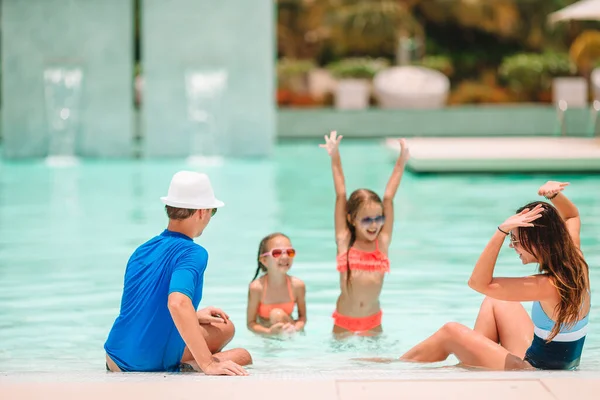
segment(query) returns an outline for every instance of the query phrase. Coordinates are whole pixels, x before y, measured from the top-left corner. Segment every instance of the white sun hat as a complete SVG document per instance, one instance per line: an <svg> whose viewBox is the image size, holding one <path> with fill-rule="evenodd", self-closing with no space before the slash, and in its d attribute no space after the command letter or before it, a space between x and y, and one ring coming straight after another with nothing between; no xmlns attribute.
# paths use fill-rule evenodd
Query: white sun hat
<svg viewBox="0 0 600 400"><path fill-rule="evenodd" d="M168 195L160 198L163 203L171 207L190 209L209 209L222 207L224 204L221 200L216 199L208 176L203 173L188 171L178 171L172 178L168 191Z"/></svg>

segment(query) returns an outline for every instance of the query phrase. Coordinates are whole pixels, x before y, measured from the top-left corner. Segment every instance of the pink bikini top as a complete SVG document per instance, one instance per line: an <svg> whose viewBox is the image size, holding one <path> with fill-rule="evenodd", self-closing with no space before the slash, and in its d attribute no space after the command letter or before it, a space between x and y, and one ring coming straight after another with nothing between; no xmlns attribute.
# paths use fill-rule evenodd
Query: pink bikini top
<svg viewBox="0 0 600 400"><path fill-rule="evenodd" d="M350 248L349 252L340 253L337 257L337 270L340 272L347 272L349 264L351 270L357 270L377 272L390 272L390 265L388 257L379 250L378 242L377 240L375 251L369 252L359 250L353 247ZM348 262L348 258L349 256L349 263Z"/></svg>
<svg viewBox="0 0 600 400"><path fill-rule="evenodd" d="M290 299L288 302L281 303L277 303L265 304L264 302L267 291L267 285L268 279L265 277L263 284L263 293L261 297L261 301L258 308L258 314L261 318L266 319L270 319L270 314L272 310L278 308L282 310L287 314L291 316L294 310L295 304L295 299L293 294L293 290L291 284L291 279L287 276L287 286L288 292Z"/></svg>

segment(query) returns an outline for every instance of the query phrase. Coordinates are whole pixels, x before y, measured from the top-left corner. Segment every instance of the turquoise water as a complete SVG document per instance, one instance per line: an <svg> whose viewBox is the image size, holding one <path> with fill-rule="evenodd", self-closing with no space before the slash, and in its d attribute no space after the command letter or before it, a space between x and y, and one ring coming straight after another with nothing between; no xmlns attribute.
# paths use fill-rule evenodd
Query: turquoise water
<svg viewBox="0 0 600 400"><path fill-rule="evenodd" d="M396 357L451 319L472 326L482 297L465 285L473 266L495 227L521 205L536 198L537 188L550 178L572 182L566 193L576 202L582 215L582 245L591 269L593 295L600 280L600 176L417 176L406 173L395 202L397 219L390 254L392 271L386 280L381 300L384 311L384 336L376 340L360 339L339 343L330 339L331 315L339 289L333 237L333 193L328 155L314 143L290 142L278 146L272 160L227 160L223 166L197 168L209 173L217 196L226 203L197 242L205 246L210 254L202 306L215 305L226 310L238 328L231 346L248 348L255 358L255 371L322 371L374 367L350 359L367 356ZM118 311L125 265L131 252L140 244L165 228L166 220L159 197L165 194L172 174L181 169L195 169L181 161L87 161L75 168L50 168L41 163L0 163L0 371L101 371L104 367L102 344ZM299 252L291 273L306 281L308 314L306 335L285 341L257 338L245 328L247 286L254 273L257 247L262 236L274 231L286 232ZM358 187L369 187L381 194L391 171L392 159L380 143L343 141L342 154L349 192ZM600 371L600 316L596 301L591 312L591 325L580 369ZM534 273L535 265L523 266L507 244L499 256L497 274L518 275ZM411 369L426 367L397 363L376 368ZM427 368L453 365L454 358Z"/></svg>

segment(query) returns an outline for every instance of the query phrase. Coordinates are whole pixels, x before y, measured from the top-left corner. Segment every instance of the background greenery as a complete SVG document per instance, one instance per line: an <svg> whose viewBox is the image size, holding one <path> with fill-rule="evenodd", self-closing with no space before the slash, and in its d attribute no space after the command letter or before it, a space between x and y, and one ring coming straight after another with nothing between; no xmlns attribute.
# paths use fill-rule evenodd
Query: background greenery
<svg viewBox="0 0 600 400"><path fill-rule="evenodd" d="M286 68L278 68L280 105L329 105L330 97L306 99L306 86L289 84L318 67L331 71L349 70L349 65L359 59L364 67L361 74L376 67L368 65L371 58L380 65L383 59L390 65L398 63L400 42L404 43L410 55L410 64L423 65L441 71L451 79L452 91L449 103L454 104L476 103L547 102L551 99L551 78L558 76L588 76L600 55L600 23L577 21L560 23L552 25L547 22L548 14L576 2L576 0L277 0L277 59L286 63ZM291 66L296 62L301 62L304 70L300 73ZM296 95L298 102L291 100Z"/></svg>

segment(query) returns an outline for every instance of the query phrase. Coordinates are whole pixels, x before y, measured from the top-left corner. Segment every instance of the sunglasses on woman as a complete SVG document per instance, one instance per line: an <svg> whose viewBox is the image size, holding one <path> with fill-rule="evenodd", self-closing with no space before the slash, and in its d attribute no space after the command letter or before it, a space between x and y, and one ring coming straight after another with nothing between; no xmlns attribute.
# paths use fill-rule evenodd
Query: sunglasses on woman
<svg viewBox="0 0 600 400"><path fill-rule="evenodd" d="M261 257L269 255L275 258L277 258L281 257L284 252L286 253L288 257L292 258L295 256L296 252L294 248L287 248L283 249L272 249L271 251L261 254Z"/></svg>

